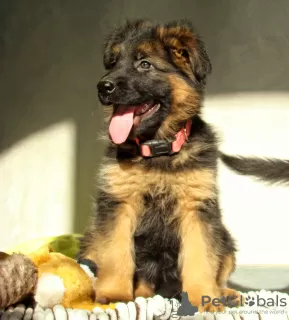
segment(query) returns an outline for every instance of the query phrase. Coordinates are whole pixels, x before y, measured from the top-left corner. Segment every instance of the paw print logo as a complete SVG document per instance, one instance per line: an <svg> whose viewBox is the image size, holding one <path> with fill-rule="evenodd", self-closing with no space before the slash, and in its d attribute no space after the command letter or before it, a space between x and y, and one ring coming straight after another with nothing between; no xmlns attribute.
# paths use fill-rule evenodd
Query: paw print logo
<svg viewBox="0 0 289 320"><path fill-rule="evenodd" d="M255 300L254 297L252 297L248 296L247 298L246 296L245 302L247 305L251 307L252 306L255 304Z"/></svg>

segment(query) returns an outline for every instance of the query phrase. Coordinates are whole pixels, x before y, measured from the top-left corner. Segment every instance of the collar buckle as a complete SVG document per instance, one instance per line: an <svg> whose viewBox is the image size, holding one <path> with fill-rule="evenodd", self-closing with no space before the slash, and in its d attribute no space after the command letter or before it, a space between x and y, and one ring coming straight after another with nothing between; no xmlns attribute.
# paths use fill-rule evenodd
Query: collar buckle
<svg viewBox="0 0 289 320"><path fill-rule="evenodd" d="M171 155L179 152L183 145L190 135L192 123L191 119L186 122L185 127L178 132L173 139L159 140L151 140L141 143L137 137L135 141L139 147L140 153L143 157L155 157L165 155Z"/></svg>
<svg viewBox="0 0 289 320"><path fill-rule="evenodd" d="M169 155L173 153L172 150L172 141L174 140L167 140L169 141L163 140L151 140L145 142L140 145L141 151L143 150L141 149L148 147L150 151L150 153L149 157L155 157L163 155Z"/></svg>

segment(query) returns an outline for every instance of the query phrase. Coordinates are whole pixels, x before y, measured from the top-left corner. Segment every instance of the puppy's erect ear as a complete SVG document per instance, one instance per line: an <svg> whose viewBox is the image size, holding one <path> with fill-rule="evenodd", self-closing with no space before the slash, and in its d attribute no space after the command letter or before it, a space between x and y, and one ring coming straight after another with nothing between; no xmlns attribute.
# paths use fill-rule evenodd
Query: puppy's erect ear
<svg viewBox="0 0 289 320"><path fill-rule="evenodd" d="M194 32L190 22L181 20L183 21L175 21L165 25L161 26L157 29L157 33L164 45L170 53L173 61L177 66L189 75L193 75L197 81L202 82L211 71L212 70L210 59L206 50L204 44Z"/></svg>

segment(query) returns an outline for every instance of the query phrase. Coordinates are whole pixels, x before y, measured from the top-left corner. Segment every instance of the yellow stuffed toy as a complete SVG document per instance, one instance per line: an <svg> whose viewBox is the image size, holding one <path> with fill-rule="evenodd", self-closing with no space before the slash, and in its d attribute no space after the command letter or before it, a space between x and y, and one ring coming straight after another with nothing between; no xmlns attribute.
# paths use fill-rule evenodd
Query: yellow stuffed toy
<svg viewBox="0 0 289 320"><path fill-rule="evenodd" d="M4 308L13 303L19 302L25 296L32 293L35 301L43 308L51 308L58 304L62 305L66 308L73 308L91 310L97 307L104 309L108 308L114 309L116 304L102 305L94 302L94 285L96 285L97 279L94 273L86 266L82 266L73 259L60 253L54 252L49 245L45 245L33 253L24 255L20 254L14 254L10 256L6 254L2 254L5 259L0 260L0 274L5 275L0 282L2 281L0 288L0 308ZM18 287L16 291L12 287L17 282ZM25 271L20 273L15 273L15 269ZM3 299L9 295L10 299ZM18 274L17 278L16 280L14 274ZM26 269L30 272L28 276ZM38 275L35 282L35 275ZM6 290L3 288L11 288Z"/></svg>

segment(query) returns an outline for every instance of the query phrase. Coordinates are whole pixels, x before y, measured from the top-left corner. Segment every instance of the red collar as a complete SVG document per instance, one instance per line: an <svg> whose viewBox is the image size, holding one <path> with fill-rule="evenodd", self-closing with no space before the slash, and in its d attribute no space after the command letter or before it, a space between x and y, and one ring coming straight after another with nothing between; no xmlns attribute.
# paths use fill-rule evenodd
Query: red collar
<svg viewBox="0 0 289 320"><path fill-rule="evenodd" d="M184 143L188 138L191 131L192 121L191 119L186 122L186 126L183 128L176 134L174 139L168 140L149 140L143 143L140 143L138 138L135 139L135 140L139 147L142 156L145 157L154 157L164 155L170 155L179 152L182 147Z"/></svg>

